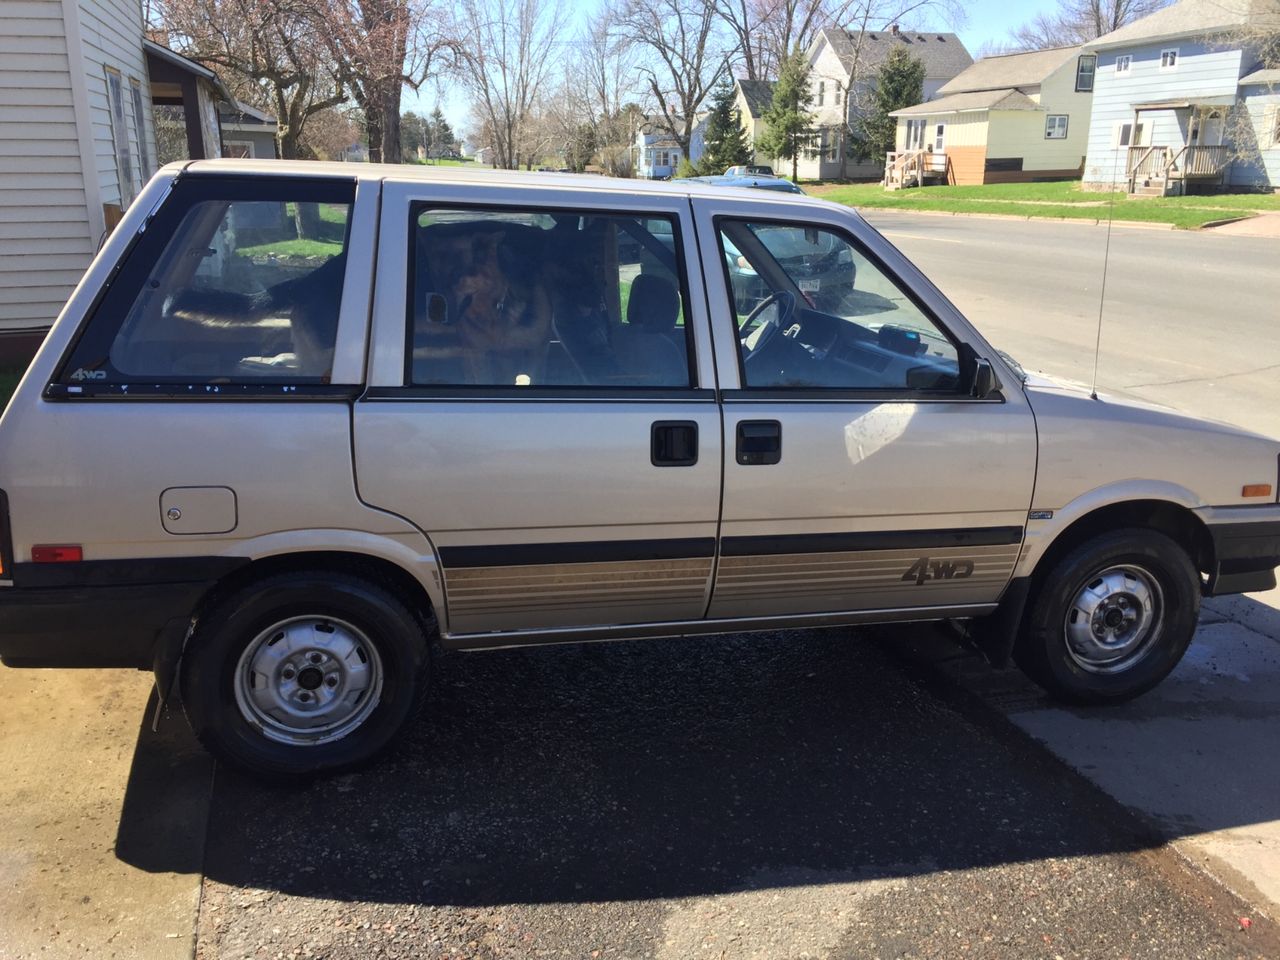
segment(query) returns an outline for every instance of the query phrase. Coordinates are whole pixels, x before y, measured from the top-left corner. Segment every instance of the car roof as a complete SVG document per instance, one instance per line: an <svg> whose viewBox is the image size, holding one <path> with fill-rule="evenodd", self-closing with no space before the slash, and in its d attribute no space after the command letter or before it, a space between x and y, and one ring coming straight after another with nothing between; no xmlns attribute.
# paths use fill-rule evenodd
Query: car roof
<svg viewBox="0 0 1280 960"><path fill-rule="evenodd" d="M593 193L619 193L669 197L673 195L694 198L721 198L730 195L759 202L785 198L788 202L806 202L825 206L829 203L800 193L783 193L745 186L712 185L692 179L670 182L567 173L494 170L483 167L477 168L291 160L221 158L181 162L167 165L164 172L231 175L244 174L352 179L370 181L413 181L477 185L556 188Z"/></svg>

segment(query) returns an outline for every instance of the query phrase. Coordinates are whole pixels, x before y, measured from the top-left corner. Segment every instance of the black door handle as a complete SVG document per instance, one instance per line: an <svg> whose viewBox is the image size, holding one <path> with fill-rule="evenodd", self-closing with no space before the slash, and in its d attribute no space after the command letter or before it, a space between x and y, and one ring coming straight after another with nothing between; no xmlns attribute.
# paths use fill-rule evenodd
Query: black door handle
<svg viewBox="0 0 1280 960"><path fill-rule="evenodd" d="M697 463L698 455L698 424L694 421L659 421L652 424L651 433L651 463L655 466L665 467L672 466L689 466Z"/></svg>
<svg viewBox="0 0 1280 960"><path fill-rule="evenodd" d="M766 465L779 463L781 458L781 423L775 420L759 420L755 421L740 421L737 426L736 435L736 462L743 465Z"/></svg>

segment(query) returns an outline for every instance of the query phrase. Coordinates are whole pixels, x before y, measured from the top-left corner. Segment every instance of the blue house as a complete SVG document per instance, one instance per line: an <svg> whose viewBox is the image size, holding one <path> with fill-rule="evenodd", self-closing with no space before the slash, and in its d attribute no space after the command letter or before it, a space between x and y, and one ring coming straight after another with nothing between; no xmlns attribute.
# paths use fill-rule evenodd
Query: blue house
<svg viewBox="0 0 1280 960"><path fill-rule="evenodd" d="M1161 196L1222 187L1280 189L1280 71L1265 62L1259 37L1268 29L1280 29L1280 0L1184 0L1085 44L1086 52L1096 57L1091 121L1084 176L1085 186L1100 189L1127 188L1130 193Z"/></svg>

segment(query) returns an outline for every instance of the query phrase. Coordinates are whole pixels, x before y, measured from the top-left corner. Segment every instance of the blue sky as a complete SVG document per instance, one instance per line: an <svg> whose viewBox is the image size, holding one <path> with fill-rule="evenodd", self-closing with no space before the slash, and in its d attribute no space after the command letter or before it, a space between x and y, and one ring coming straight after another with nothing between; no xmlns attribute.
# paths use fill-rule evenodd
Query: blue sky
<svg viewBox="0 0 1280 960"><path fill-rule="evenodd" d="M963 0L965 21L961 24L950 24L937 19L910 25L958 33L970 53L975 54L987 41L1004 41L1012 29L1031 19L1039 12L1050 10L1058 6L1057 0ZM440 91L429 85L417 94L406 90L402 103L402 110L428 113L439 103L453 129L460 135L468 128L468 110L466 96L453 85L447 85ZM595 4L568 1L566 7L574 21L579 21Z"/></svg>

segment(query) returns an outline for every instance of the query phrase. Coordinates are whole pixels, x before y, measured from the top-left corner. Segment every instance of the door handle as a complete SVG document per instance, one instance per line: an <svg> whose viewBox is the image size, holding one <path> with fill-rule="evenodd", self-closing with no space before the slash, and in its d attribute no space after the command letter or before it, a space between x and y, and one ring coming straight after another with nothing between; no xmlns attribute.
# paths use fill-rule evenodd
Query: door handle
<svg viewBox="0 0 1280 960"><path fill-rule="evenodd" d="M779 463L781 458L781 423L775 420L739 421L736 431L736 462L743 465L766 465Z"/></svg>
<svg viewBox="0 0 1280 960"><path fill-rule="evenodd" d="M678 466L690 466L696 464L698 457L698 424L694 421L657 421L652 424L651 433L651 463L655 466L663 467Z"/></svg>

